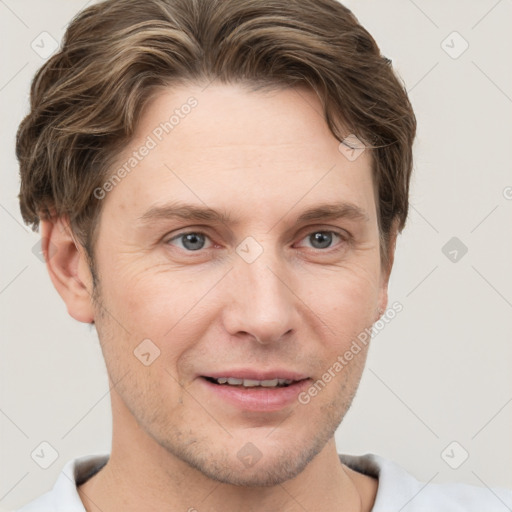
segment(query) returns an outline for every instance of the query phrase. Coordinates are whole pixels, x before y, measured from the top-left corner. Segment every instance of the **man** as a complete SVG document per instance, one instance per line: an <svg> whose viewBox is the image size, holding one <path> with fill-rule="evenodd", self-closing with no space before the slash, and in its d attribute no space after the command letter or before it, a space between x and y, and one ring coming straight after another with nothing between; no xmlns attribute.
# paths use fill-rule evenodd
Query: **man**
<svg viewBox="0 0 512 512"><path fill-rule="evenodd" d="M371 37L348 10L334 0L156 0L150 1L118 0L92 5L70 24L61 51L46 63L32 82L31 111L18 130L17 151L21 169L21 211L26 222L40 227L49 275L73 318L96 326L110 381L113 419L112 451L103 457L85 457L69 462L52 490L21 511L140 511L165 510L280 511L499 510L512 505L512 494L464 485L423 485L392 462L373 455L354 457L338 455L333 436L355 396L369 345L362 335L385 313L396 238L405 225L416 122L407 94Z"/></svg>

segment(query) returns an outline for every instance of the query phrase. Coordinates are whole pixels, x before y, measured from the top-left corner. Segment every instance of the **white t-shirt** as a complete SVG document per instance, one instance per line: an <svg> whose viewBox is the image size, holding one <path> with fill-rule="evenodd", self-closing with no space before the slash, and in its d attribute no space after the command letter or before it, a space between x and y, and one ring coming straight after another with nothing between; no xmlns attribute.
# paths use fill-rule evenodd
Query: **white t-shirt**
<svg viewBox="0 0 512 512"><path fill-rule="evenodd" d="M448 484L423 483L418 481L401 467L392 461L373 454L367 454L362 456L340 455L340 460L346 465L356 471L378 478L379 483L375 502L372 512L512 512L512 491L503 489L479 487L460 483ZM65 465L54 486L51 490L20 509L16 512L85 512L76 487L91 477L105 465L110 455L103 455L86 456L71 460Z"/></svg>

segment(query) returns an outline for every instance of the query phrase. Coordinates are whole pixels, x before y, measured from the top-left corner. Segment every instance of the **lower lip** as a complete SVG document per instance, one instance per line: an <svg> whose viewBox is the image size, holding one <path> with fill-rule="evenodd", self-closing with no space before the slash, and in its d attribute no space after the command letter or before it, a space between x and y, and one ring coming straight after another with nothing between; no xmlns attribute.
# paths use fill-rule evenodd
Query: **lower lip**
<svg viewBox="0 0 512 512"><path fill-rule="evenodd" d="M289 386L272 388L258 387L247 388L215 384L204 378L200 378L201 382L206 386L208 390L217 396L243 410L261 412L272 412L281 410L297 401L297 397L309 384L310 379L306 379L290 384Z"/></svg>

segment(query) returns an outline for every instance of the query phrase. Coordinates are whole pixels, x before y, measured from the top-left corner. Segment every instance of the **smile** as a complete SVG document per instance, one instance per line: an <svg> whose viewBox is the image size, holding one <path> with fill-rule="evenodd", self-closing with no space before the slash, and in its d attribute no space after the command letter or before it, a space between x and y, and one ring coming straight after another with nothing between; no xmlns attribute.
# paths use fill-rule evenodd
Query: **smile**
<svg viewBox="0 0 512 512"><path fill-rule="evenodd" d="M250 388L257 387L273 388L278 387L284 387L288 386L294 382L292 379L279 379L277 378L270 380L238 379L240 378L228 377L214 378L206 377L208 381L221 385L225 385Z"/></svg>
<svg viewBox="0 0 512 512"><path fill-rule="evenodd" d="M310 385L312 379L296 372L278 371L258 372L251 370L241 371L228 371L220 372L214 375L203 376L199 379L205 392L208 396L208 400L219 400L219 405L233 407L239 411L262 413L279 412L297 404L298 394Z"/></svg>

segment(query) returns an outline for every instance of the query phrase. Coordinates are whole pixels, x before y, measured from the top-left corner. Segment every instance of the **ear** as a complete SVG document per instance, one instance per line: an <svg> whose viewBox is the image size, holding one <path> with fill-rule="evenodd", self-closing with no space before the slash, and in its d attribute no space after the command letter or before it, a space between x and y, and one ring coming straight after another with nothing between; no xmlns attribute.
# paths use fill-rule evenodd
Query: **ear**
<svg viewBox="0 0 512 512"><path fill-rule="evenodd" d="M42 251L45 257L47 270L55 288L66 304L68 312L73 318L81 322L88 323L94 323L94 310L92 296L93 282L86 251L74 238L66 218L60 217L48 220L42 220L40 224Z"/></svg>
<svg viewBox="0 0 512 512"><path fill-rule="evenodd" d="M378 309L375 320L376 322L382 315L387 308L388 300L388 288L389 280L394 261L395 252L398 233L398 219L395 219L392 224L390 231L389 239L387 247L387 266L381 265L381 274L379 294Z"/></svg>

